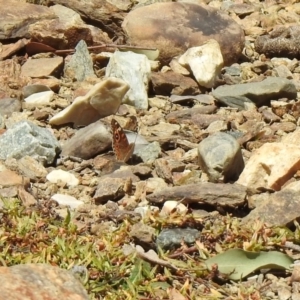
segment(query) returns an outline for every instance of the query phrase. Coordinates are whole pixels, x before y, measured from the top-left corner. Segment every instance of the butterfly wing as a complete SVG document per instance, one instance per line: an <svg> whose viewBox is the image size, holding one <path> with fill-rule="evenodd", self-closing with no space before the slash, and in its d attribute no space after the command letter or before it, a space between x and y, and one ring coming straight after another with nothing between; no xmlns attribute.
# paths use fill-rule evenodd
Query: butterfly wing
<svg viewBox="0 0 300 300"><path fill-rule="evenodd" d="M128 140L124 131L118 122L114 119L112 119L111 124L113 139L112 146L116 156L117 161L127 162L132 155L134 150L134 143L129 144Z"/></svg>

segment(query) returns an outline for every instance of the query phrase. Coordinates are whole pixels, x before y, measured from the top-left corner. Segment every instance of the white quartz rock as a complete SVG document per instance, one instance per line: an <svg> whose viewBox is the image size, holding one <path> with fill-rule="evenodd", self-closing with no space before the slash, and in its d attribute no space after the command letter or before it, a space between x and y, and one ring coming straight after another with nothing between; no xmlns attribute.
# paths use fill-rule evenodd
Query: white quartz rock
<svg viewBox="0 0 300 300"><path fill-rule="evenodd" d="M31 95L24 99L24 101L28 103L43 104L49 104L51 101L54 95L54 93L51 89L50 91L45 91L37 93L35 93Z"/></svg>
<svg viewBox="0 0 300 300"><path fill-rule="evenodd" d="M84 202L76 199L75 197L69 195L59 194L55 194L50 198L53 200L57 202L58 202L59 205L63 205L68 206L72 209L75 209L79 206L84 204Z"/></svg>
<svg viewBox="0 0 300 300"><path fill-rule="evenodd" d="M221 51L219 44L216 40L210 40L201 46L189 48L179 59L178 62L192 72L197 82L202 86L208 88L212 88L224 65L223 57Z"/></svg>
<svg viewBox="0 0 300 300"><path fill-rule="evenodd" d="M114 77L122 79L130 85L130 89L126 95L123 100L124 103L134 106L139 109L148 109L148 87L151 71L151 65L148 59L145 55L141 54L137 54L130 51L124 52L116 51L111 57L106 69L106 77Z"/></svg>
<svg viewBox="0 0 300 300"><path fill-rule="evenodd" d="M72 174L66 171L62 170L53 170L46 176L47 180L48 180L52 183L56 183L59 181L61 181L65 183L69 186L76 186L79 184L79 180Z"/></svg>

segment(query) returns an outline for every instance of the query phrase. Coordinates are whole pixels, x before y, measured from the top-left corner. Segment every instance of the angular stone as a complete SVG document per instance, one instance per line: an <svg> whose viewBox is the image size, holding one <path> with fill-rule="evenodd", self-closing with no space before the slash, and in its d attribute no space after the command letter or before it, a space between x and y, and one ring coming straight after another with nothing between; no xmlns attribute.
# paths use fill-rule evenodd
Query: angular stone
<svg viewBox="0 0 300 300"><path fill-rule="evenodd" d="M198 152L199 164L201 168L209 177L210 181L215 182L222 180L226 182L237 180L244 167L244 162L241 151L240 145L235 138L228 134L222 132L218 132L208 137L201 141L198 147Z"/></svg>
<svg viewBox="0 0 300 300"><path fill-rule="evenodd" d="M26 98L33 94L51 90L48 86L40 84L29 84L31 85L24 86L22 90L24 97L25 98Z"/></svg>
<svg viewBox="0 0 300 300"><path fill-rule="evenodd" d="M96 77L93 67L93 62L90 55L86 45L85 41L81 40L77 45L75 49L76 51L72 56L70 61L65 65L64 72L64 76L71 78L74 82L75 78L78 81L83 81L88 77L93 76L91 77Z"/></svg>
<svg viewBox="0 0 300 300"><path fill-rule="evenodd" d="M228 184L218 183L202 182L195 184L189 184L181 186L169 187L158 191L146 197L148 201L156 203L162 203L166 200L171 200L182 201L182 203L203 203L211 205L217 207L219 206L224 207L236 207L244 204L246 196L246 187L238 184Z"/></svg>
<svg viewBox="0 0 300 300"><path fill-rule="evenodd" d="M182 245L182 241L183 242L189 246L193 245L196 241L196 240L200 238L200 233L197 229L189 228L172 228L170 229L163 229L158 236L156 240L156 244L158 248L160 248L164 250L170 250L178 248Z"/></svg>
<svg viewBox="0 0 300 300"><path fill-rule="evenodd" d="M46 179L50 181L52 183L58 183L58 181L62 181L61 182L66 184L69 186L77 186L79 183L79 181L74 174L68 172L60 169L58 170L54 170L49 173L46 177Z"/></svg>
<svg viewBox="0 0 300 300"><path fill-rule="evenodd" d="M146 56L142 54L137 54L130 51L128 52L124 52L116 51L110 59L108 64L106 68L105 76L119 78L125 81L130 87L130 89L124 97L123 102L128 104L134 106L139 109L148 109L148 87L151 70L150 62Z"/></svg>
<svg viewBox="0 0 300 300"><path fill-rule="evenodd" d="M257 106L268 105L272 99L273 100L282 98L295 99L297 96L297 91L295 86L293 82L289 80L284 78L273 77L269 77L261 82L253 82L249 83L226 86L221 86L215 89L212 93L215 98L220 102L231 107L235 107L241 109L245 109L246 103L253 103Z"/></svg>
<svg viewBox="0 0 300 300"><path fill-rule="evenodd" d="M20 112L22 107L21 102L19 99L13 98L3 98L5 99L0 99L0 113L3 117L4 116L10 117L13 112Z"/></svg>
<svg viewBox="0 0 300 300"><path fill-rule="evenodd" d="M19 159L27 155L32 157L44 164L51 164L57 155L60 151L60 147L59 143L53 135L48 129L39 127L36 125L28 121L22 121L15 124L10 128L2 135L0 137L0 159L14 158Z"/></svg>
<svg viewBox="0 0 300 300"><path fill-rule="evenodd" d="M25 156L18 160L17 160L13 158L6 159L5 164L9 169L15 170L20 174L31 179L33 181L37 180L38 179L46 177L47 173L48 173L45 167L31 156Z"/></svg>
<svg viewBox="0 0 300 300"><path fill-rule="evenodd" d="M120 32L119 25L123 20L125 13L123 10L111 3L115 1L97 0L80 0L82 1L74 0L52 0L52 3L60 4L69 8L80 14L82 18L94 21L99 24L104 24L105 28L116 34Z"/></svg>
<svg viewBox="0 0 300 300"><path fill-rule="evenodd" d="M111 147L112 138L111 134L108 129L101 121L97 121L84 128L78 130L74 136L62 146L62 151L61 156L72 156L79 157L83 159L89 159L106 150Z"/></svg>
<svg viewBox="0 0 300 300"><path fill-rule="evenodd" d="M128 91L129 87L123 80L115 78L108 78L96 84L85 96L79 96L74 100L72 104L54 116L48 122L53 125L59 125L67 123L74 123L74 125L88 125L106 116L116 113L126 92Z"/></svg>
<svg viewBox="0 0 300 300"><path fill-rule="evenodd" d="M294 220L300 222L300 212L299 191L295 191L286 189L275 193L274 194L270 194L269 198L265 200L261 203L257 203L256 208L249 213L246 217L244 217L242 222L245 224L255 222L259 219L261 221L266 223L271 226L293 226Z"/></svg>
<svg viewBox="0 0 300 300"><path fill-rule="evenodd" d="M192 71L192 73L199 85L207 88L211 88L215 86L216 81L220 74L224 64L223 58L219 44L216 40L209 40L202 45L203 46L189 48L179 59L178 62L183 66Z"/></svg>
<svg viewBox="0 0 300 300"><path fill-rule="evenodd" d="M284 184L300 169L300 147L297 145L281 143L265 143L252 154L239 178L237 182L242 185L256 189L261 188L272 189L279 191Z"/></svg>
<svg viewBox="0 0 300 300"><path fill-rule="evenodd" d="M195 95L201 93L197 83L191 78L174 72L173 71L169 71L164 73L160 72L156 72L151 74L151 80L154 92L160 95L168 95L172 94L177 95Z"/></svg>
<svg viewBox="0 0 300 300"><path fill-rule="evenodd" d="M127 43L133 45L137 45L145 47L155 47L159 49L160 53L159 59L164 62L168 62L174 57L183 53L189 48L203 45L204 42L210 39L216 39L220 45L225 62L225 65L229 65L237 61L244 46L244 34L242 28L226 14L217 9L208 6L185 2L168 2L166 3L156 3L132 10L125 18L122 26L128 38Z"/></svg>
<svg viewBox="0 0 300 300"><path fill-rule="evenodd" d="M58 18L51 20L43 19L29 26L29 32L32 40L38 42L43 43L58 50L65 49L71 49L75 47L80 40L84 40L90 47L96 44L111 43L111 40L105 32L98 28L84 23L79 14L74 11L73 10L61 5L54 5L49 8Z"/></svg>
<svg viewBox="0 0 300 300"><path fill-rule="evenodd" d="M28 59L22 67L22 70L21 75L30 77L35 78L40 77L55 76L59 76L63 66L63 58L58 56L57 57L49 58L32 59Z"/></svg>
<svg viewBox="0 0 300 300"><path fill-rule="evenodd" d="M18 38L29 37L28 30L29 25L43 19L52 19L56 18L55 14L46 6L25 3L20 1L16 1L12 0L8 2L4 0L1 0L0 3L1 10L0 15L0 39L11 39Z"/></svg>
<svg viewBox="0 0 300 300"><path fill-rule="evenodd" d="M79 206L83 205L85 203L82 201L78 200L74 197L69 195L61 194L55 194L51 196L51 199L57 202L59 205L68 206L72 209L76 209Z"/></svg>
<svg viewBox="0 0 300 300"><path fill-rule="evenodd" d="M22 264L9 267L0 267L0 274L2 279L1 299L9 299L13 297L16 300L23 300L28 297L23 296L25 295L30 295L30 299L35 300L40 299L57 300L55 299L75 300L88 300L89 297L85 289L80 282L71 272L48 264ZM15 292L17 288L18 293Z"/></svg>
<svg viewBox="0 0 300 300"><path fill-rule="evenodd" d="M93 198L94 198L96 204L100 204L105 203L110 200L117 200L124 196L127 191L132 189L132 183L130 179L124 178L117 178L101 177L97 189Z"/></svg>
<svg viewBox="0 0 300 300"><path fill-rule="evenodd" d="M13 98L22 99L22 88L30 82L30 78L21 74L21 65L14 59L7 59L0 62L0 99L5 98Z"/></svg>

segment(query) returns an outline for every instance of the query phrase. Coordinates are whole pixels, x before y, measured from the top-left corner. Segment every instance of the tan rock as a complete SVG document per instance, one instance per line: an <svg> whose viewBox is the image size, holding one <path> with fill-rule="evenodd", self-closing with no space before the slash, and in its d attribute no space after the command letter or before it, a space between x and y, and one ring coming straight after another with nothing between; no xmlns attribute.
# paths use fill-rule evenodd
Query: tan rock
<svg viewBox="0 0 300 300"><path fill-rule="evenodd" d="M242 185L252 188L267 188L279 191L286 181L290 179L300 167L300 147L295 145L282 143L266 143L253 153L246 165L237 182Z"/></svg>
<svg viewBox="0 0 300 300"><path fill-rule="evenodd" d="M0 14L0 39L11 39L16 38L29 37L28 30L29 25L34 23L40 20L51 19L55 19L56 17L54 13L46 6L24 3L18 1L12 0L8 2L4 0L0 0L0 5L1 9Z"/></svg>
<svg viewBox="0 0 300 300"><path fill-rule="evenodd" d="M125 13L119 6L114 4L115 0L114 1L100 0L53 0L52 3L56 4L60 4L65 6L79 13L83 18L94 21L98 22L98 24L103 24L110 32L115 34L116 36L121 35L121 31L119 25L123 20Z"/></svg>
<svg viewBox="0 0 300 300"><path fill-rule="evenodd" d="M72 104L57 114L49 120L49 123L53 125L59 125L67 123L73 123L76 125L87 125L92 123L106 116L113 114L115 114L119 107L124 96L129 89L129 85L120 79L114 78L108 78L97 84L84 96L80 96L75 99Z"/></svg>
<svg viewBox="0 0 300 300"><path fill-rule="evenodd" d="M55 5L49 8L57 17L56 19L44 19L29 26L29 31L31 38L35 41L43 43L59 50L64 49L74 48L80 40L84 40L89 46L102 43L111 43L111 41L107 34L98 28L91 25L86 25L82 20L79 14L74 11L73 10L61 5Z"/></svg>
<svg viewBox="0 0 300 300"><path fill-rule="evenodd" d="M54 57L52 58L28 59L22 67L21 75L35 78L40 77L45 77L53 75L58 76L59 76L63 66L63 58L61 57Z"/></svg>
<svg viewBox="0 0 300 300"><path fill-rule="evenodd" d="M30 82L30 78L21 74L21 67L19 63L14 59L8 59L0 62L0 99L5 98L17 98L21 99L22 95L22 88Z"/></svg>
<svg viewBox="0 0 300 300"><path fill-rule="evenodd" d="M1 285L1 299L10 299L21 300L30 299L34 300L41 299L46 299L50 300L61 299L69 300L73 299L80 300L88 300L89 298L85 289L75 276L69 271L52 266L49 264L23 264L10 267L0 267ZM19 293L15 293L17 289ZM29 296L23 296L25 295L31 295Z"/></svg>
<svg viewBox="0 0 300 300"><path fill-rule="evenodd" d="M242 28L226 14L222 14L220 10L208 6L189 3L166 2L168 3L156 3L132 10L125 18L122 26L128 38L127 44L137 45L147 47L157 47L160 52L160 60L164 62L168 62L174 57L185 52L188 48L193 47L200 46L206 41L210 39L216 39L220 45L226 66L237 61L244 46L244 34Z"/></svg>

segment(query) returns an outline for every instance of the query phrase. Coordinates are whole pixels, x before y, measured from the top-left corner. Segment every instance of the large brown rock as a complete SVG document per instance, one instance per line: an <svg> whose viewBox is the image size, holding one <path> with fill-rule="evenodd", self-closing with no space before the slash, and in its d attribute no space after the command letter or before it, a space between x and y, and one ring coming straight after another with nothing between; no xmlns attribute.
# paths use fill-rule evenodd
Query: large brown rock
<svg viewBox="0 0 300 300"><path fill-rule="evenodd" d="M240 55L244 45L244 34L242 28L233 20L227 15L212 7L190 3L166 2L168 3L158 3L138 8L130 12L124 20L122 26L128 38L127 43L133 45L137 45L147 47L157 47L160 51L160 61L169 62L175 56L183 53L190 47L200 46L206 41L213 38L219 42L226 66L237 61Z"/></svg>

